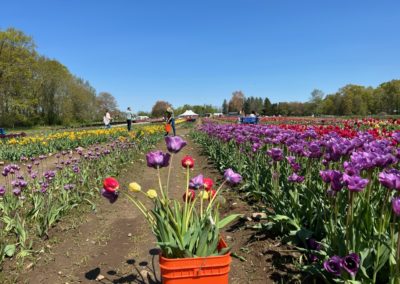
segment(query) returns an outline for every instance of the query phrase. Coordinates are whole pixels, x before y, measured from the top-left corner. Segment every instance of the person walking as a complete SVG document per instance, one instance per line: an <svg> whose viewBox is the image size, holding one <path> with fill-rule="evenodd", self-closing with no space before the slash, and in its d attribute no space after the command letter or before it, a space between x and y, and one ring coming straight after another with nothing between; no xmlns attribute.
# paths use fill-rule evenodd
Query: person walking
<svg viewBox="0 0 400 284"><path fill-rule="evenodd" d="M111 121L112 119L110 114L108 110L106 110L106 113L104 117L103 116L103 121L105 125L106 130L107 129L111 128Z"/></svg>
<svg viewBox="0 0 400 284"><path fill-rule="evenodd" d="M175 121L173 109L170 107L168 107L166 111L167 125L168 123L171 127L173 131L173 136L176 136ZM167 132L165 136L166 136L170 133Z"/></svg>
<svg viewBox="0 0 400 284"><path fill-rule="evenodd" d="M127 110L126 115L127 123L127 127L128 131L131 131L132 120L133 118L133 114L130 107L128 107Z"/></svg>

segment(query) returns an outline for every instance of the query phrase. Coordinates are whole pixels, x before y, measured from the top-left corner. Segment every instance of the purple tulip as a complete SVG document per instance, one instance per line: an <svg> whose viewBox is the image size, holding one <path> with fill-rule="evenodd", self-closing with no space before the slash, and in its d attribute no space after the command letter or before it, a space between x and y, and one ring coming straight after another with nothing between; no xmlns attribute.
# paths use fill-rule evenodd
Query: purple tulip
<svg viewBox="0 0 400 284"><path fill-rule="evenodd" d="M342 268L347 271L347 272L353 276L357 273L359 268L360 262L360 257L355 253L350 253L350 254L342 258Z"/></svg>
<svg viewBox="0 0 400 284"><path fill-rule="evenodd" d="M187 142L182 139L182 138L178 136L174 136L172 137L169 136L165 137L165 140L168 151L172 153L178 153L183 147L187 145Z"/></svg>
<svg viewBox="0 0 400 284"><path fill-rule="evenodd" d="M331 181L331 173L330 175L331 170L327 170L323 171L320 171L319 173L322 179L325 183L330 183Z"/></svg>
<svg viewBox="0 0 400 284"><path fill-rule="evenodd" d="M400 197L394 197L392 200L392 207L393 211L398 218L400 215Z"/></svg>
<svg viewBox="0 0 400 284"><path fill-rule="evenodd" d="M299 183L303 182L305 178L304 176L300 176L295 173L294 173L288 177L288 181L290 182L294 182Z"/></svg>
<svg viewBox="0 0 400 284"><path fill-rule="evenodd" d="M398 170L394 169L391 169L393 170L381 172L379 175L379 182L384 186L390 189L393 189L400 190L400 173Z"/></svg>
<svg viewBox="0 0 400 284"><path fill-rule="evenodd" d="M107 191L104 189L101 190L101 195L107 199L108 199L110 203L114 203L118 198L119 195L117 191L111 192Z"/></svg>
<svg viewBox="0 0 400 284"><path fill-rule="evenodd" d="M267 151L267 155L269 155L273 160L274 161L281 161L283 158L283 153L282 149L278 148L271 148L271 149Z"/></svg>
<svg viewBox="0 0 400 284"><path fill-rule="evenodd" d="M20 196L21 194L21 189L19 188L14 188L12 191L15 196Z"/></svg>
<svg viewBox="0 0 400 284"><path fill-rule="evenodd" d="M146 155L147 165L150 167L156 168L159 167L159 168L168 166L169 165L170 155L169 153L164 153L161 151L154 151L147 154Z"/></svg>
<svg viewBox="0 0 400 284"><path fill-rule="evenodd" d="M45 179L50 181L51 180L55 177L56 174L55 171L49 170L47 171L42 175L46 178Z"/></svg>
<svg viewBox="0 0 400 284"><path fill-rule="evenodd" d="M346 173L344 174L343 175L343 180L347 186L350 191L357 192L363 191L369 181L368 179L364 179L359 176L355 175L353 176L347 175Z"/></svg>
<svg viewBox="0 0 400 284"><path fill-rule="evenodd" d="M68 191L68 190L72 190L75 186L74 184L66 184L65 186L64 184L64 189Z"/></svg>
<svg viewBox="0 0 400 284"><path fill-rule="evenodd" d="M72 167L73 172L75 173L79 173L80 171L80 170L79 166L75 165Z"/></svg>
<svg viewBox="0 0 400 284"><path fill-rule="evenodd" d="M224 173L224 177L227 182L233 185L236 184L240 183L242 179L242 176L240 174L236 173L231 169L229 167Z"/></svg>
<svg viewBox="0 0 400 284"><path fill-rule="evenodd" d="M300 164L295 161L295 157L293 156L287 156L286 158L288 162L292 168L294 172L298 172L302 169L301 168Z"/></svg>
<svg viewBox="0 0 400 284"><path fill-rule="evenodd" d="M392 137L398 144L400 141L400 131L397 131L392 133Z"/></svg>
<svg viewBox="0 0 400 284"><path fill-rule="evenodd" d="M320 171L320 175L323 181L327 183L330 183L330 186L333 191L339 191L342 189L343 185L343 175L340 171L334 170L328 170L324 171Z"/></svg>
<svg viewBox="0 0 400 284"><path fill-rule="evenodd" d="M189 188L194 189L198 189L204 185L203 176L204 175L200 174L199 175L191 179L189 183Z"/></svg>
<svg viewBox="0 0 400 284"><path fill-rule="evenodd" d="M4 186L0 186L0 197L4 196L6 192L6 188Z"/></svg>
<svg viewBox="0 0 400 284"><path fill-rule="evenodd" d="M46 193L49 186L50 185L46 182L43 182L41 185L40 193L41 192L42 193Z"/></svg>
<svg viewBox="0 0 400 284"><path fill-rule="evenodd" d="M338 256L332 256L332 257L325 261L324 261L323 265L325 270L330 273L336 276L340 276L341 275L342 259Z"/></svg>
<svg viewBox="0 0 400 284"><path fill-rule="evenodd" d="M321 249L321 244L317 242L314 238L310 238L306 241L308 249L318 251Z"/></svg>

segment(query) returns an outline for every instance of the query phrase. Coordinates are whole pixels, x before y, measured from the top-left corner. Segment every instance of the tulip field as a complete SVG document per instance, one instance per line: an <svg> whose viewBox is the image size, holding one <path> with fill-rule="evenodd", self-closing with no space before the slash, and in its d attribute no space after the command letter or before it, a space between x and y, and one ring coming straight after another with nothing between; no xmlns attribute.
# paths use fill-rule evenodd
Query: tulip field
<svg viewBox="0 0 400 284"><path fill-rule="evenodd" d="M108 130L83 130L57 133L44 136L29 136L0 140L0 160L6 160L1 170L0 185L0 264L4 261L6 257L15 257L22 260L25 256L34 254L43 240L48 238L48 232L56 223L73 210L81 210L83 204L90 208L95 209L96 205L95 200L99 195L99 188L103 178L110 175L117 175L123 166L137 158L142 153L154 145L162 137L163 129L162 125L136 127L131 133L122 128L115 128Z"/></svg>
<svg viewBox="0 0 400 284"><path fill-rule="evenodd" d="M330 119L321 123L321 119L298 119L282 118L272 123L265 121L258 125L246 125L230 123L226 120L214 120L203 123L192 135L220 171L230 167L242 175L243 181L240 194L263 210L267 216L267 220L258 224L254 229L263 232L273 233L285 243L293 244L303 255L298 261L299 268L316 281L323 281L329 283L400 283L400 194L399 148L400 130L398 120L358 119L360 120Z"/></svg>
<svg viewBox="0 0 400 284"><path fill-rule="evenodd" d="M164 125L137 126L130 133L124 128L77 130L7 138L0 140L0 209L0 265L4 265L8 259L20 260L36 258L55 225L74 212L86 212L97 209L101 195L120 208L124 208L121 199L130 200L137 206L150 226L164 254L171 256L204 256L216 249L220 237L219 226L208 241L187 251L186 243L192 244L196 234L195 226L204 227L210 220L202 216L211 207L223 184L229 185L236 199L243 198L250 211L265 213L263 219L250 224L256 234L272 236L282 244L289 245L297 252L295 265L305 283L400 283L400 147L400 121L396 119L289 118L285 117L261 118L259 125L237 124L233 118L204 119L195 128L191 123L178 128L178 133L192 133L187 141L179 137L167 137L163 146L169 151L151 150L163 139ZM217 190L213 189L213 180L198 173L207 166L192 158L191 153L200 156L203 152L213 163L213 167L224 173L222 185ZM168 168L166 192L179 197L179 201L165 201L160 168ZM146 188L137 177L139 171L146 177L145 168L150 168L156 176L154 185L144 178ZM137 200L144 195L157 205L154 217L149 215L150 210ZM155 226L156 216L168 218L181 225L173 227ZM169 186L170 181L179 176L185 172L183 191ZM182 159L178 167L172 165L172 158L182 150ZM138 168L126 167L139 159L149 167ZM234 217L227 219L245 218L241 212L234 212ZM196 220L192 227L188 226L188 220ZM128 175L121 175L121 171L130 169ZM194 205L197 201L199 205L199 215ZM122 180L120 188L117 178ZM219 212L214 219L219 220ZM230 241L238 240L231 236Z"/></svg>

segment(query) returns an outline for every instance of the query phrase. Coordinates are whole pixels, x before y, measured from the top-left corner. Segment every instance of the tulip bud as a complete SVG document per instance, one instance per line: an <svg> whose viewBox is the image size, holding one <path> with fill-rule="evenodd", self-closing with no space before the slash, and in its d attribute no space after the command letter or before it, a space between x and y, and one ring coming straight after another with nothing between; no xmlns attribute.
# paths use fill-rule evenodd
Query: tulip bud
<svg viewBox="0 0 400 284"><path fill-rule="evenodd" d="M205 190L209 191L212 188L213 184L213 180L210 178L203 178L203 182Z"/></svg>
<svg viewBox="0 0 400 284"><path fill-rule="evenodd" d="M106 191L110 192L114 192L119 188L119 184L117 180L116 179L112 177L107 177L109 178L104 179L103 183L103 187Z"/></svg>
<svg viewBox="0 0 400 284"><path fill-rule="evenodd" d="M153 189L149 189L147 192L147 196L151 199L157 198L158 195L156 190Z"/></svg>
<svg viewBox="0 0 400 284"><path fill-rule="evenodd" d="M209 195L207 191L201 191L199 194L201 198L205 200L209 199Z"/></svg>
<svg viewBox="0 0 400 284"><path fill-rule="evenodd" d="M141 187L138 183L134 182L133 182L129 184L129 190L132 192L139 192L141 191Z"/></svg>
<svg viewBox="0 0 400 284"><path fill-rule="evenodd" d="M193 168L194 166L194 161L192 157L187 155L187 156L184 157L181 162L183 167L185 168L190 167L188 168Z"/></svg>

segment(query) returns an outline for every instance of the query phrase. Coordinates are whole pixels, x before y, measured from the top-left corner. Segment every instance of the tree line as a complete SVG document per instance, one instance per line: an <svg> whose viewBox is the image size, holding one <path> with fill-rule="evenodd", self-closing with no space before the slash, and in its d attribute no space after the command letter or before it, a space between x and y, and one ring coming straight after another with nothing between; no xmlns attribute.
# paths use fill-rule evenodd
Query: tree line
<svg viewBox="0 0 400 284"><path fill-rule="evenodd" d="M383 83L375 88L351 84L345 86L339 89L336 93L326 95L320 90L316 89L312 91L309 101L305 102L287 102L271 103L268 97L264 98L258 97L245 97L242 91L234 91L230 101L224 100L222 106L223 113L236 112L243 111L247 114L253 111L265 115L299 116L322 115L361 115L389 114L391 115L400 113L400 80L393 80Z"/></svg>
<svg viewBox="0 0 400 284"><path fill-rule="evenodd" d="M33 38L14 28L0 30L0 127L30 126L41 124L47 125L84 123L102 120L106 108L118 113L116 99L110 94L105 92L97 94L89 82L72 74L63 64L54 59L50 59L38 54Z"/></svg>

